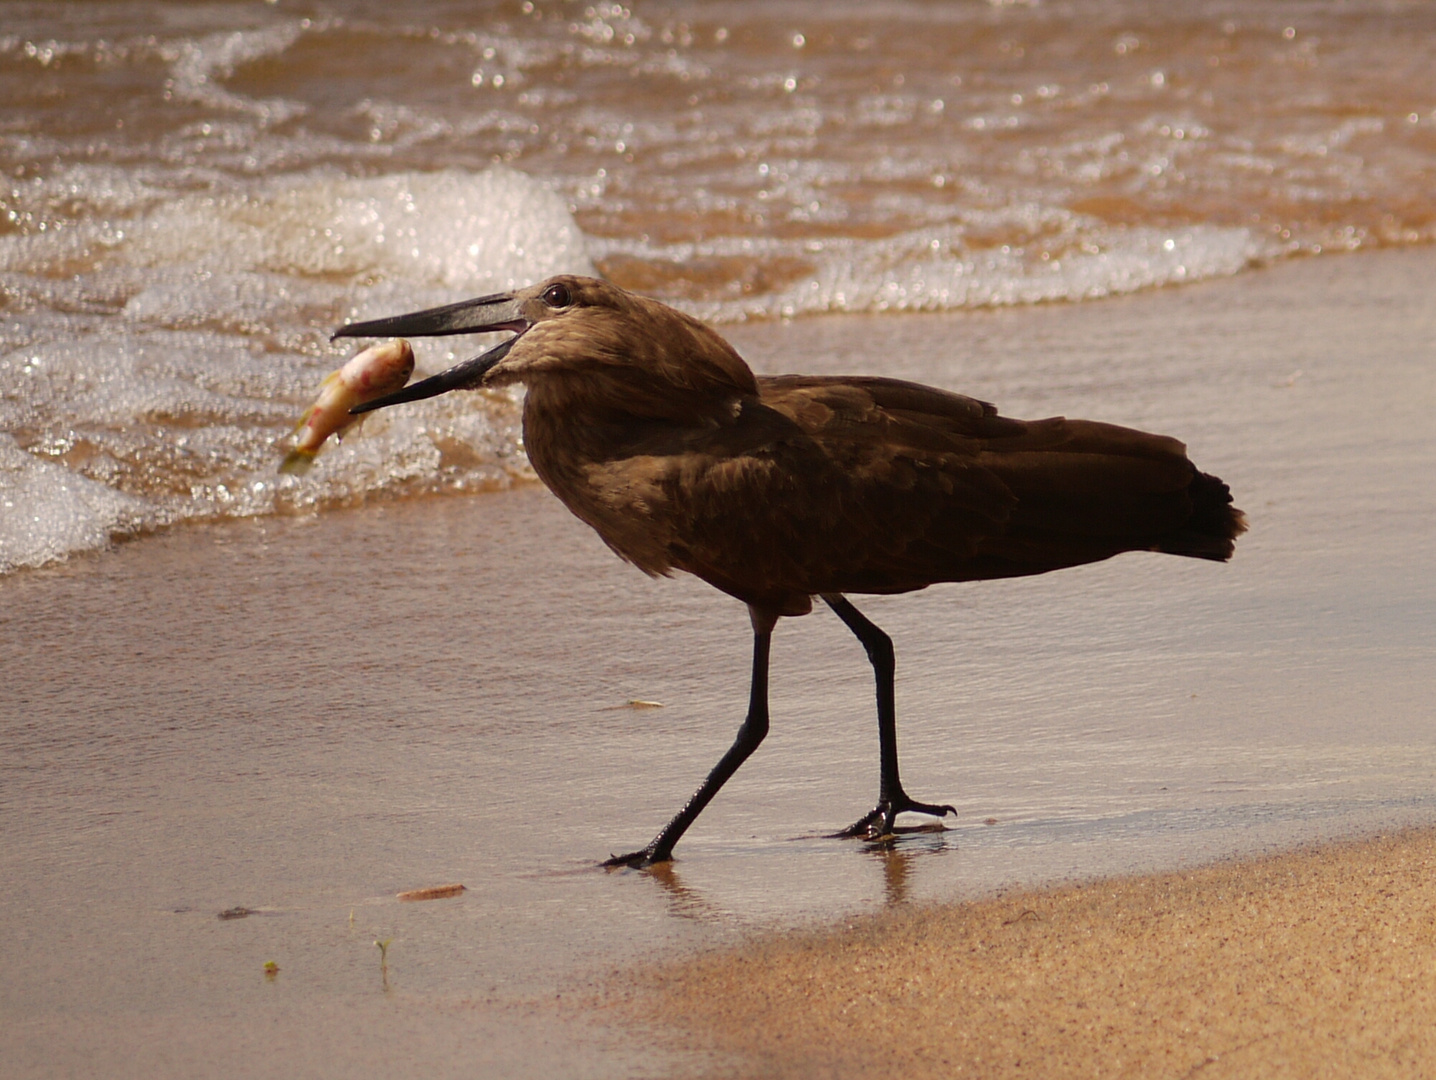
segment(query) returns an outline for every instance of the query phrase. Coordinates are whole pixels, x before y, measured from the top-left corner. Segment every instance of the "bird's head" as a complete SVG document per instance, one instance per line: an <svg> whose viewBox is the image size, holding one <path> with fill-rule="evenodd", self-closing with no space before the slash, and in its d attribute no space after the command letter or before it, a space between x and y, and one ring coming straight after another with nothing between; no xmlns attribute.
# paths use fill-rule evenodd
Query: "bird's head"
<svg viewBox="0 0 1436 1080"><path fill-rule="evenodd" d="M637 388L649 383L655 388L699 394L743 395L757 393L755 377L733 348L702 323L655 300L637 296L599 279L564 274L513 292L494 294L414 313L347 325L336 331L334 337L418 337L513 331L515 336L445 371L352 409L356 413L435 396L452 390L538 381L550 376L585 375L604 377Z"/></svg>

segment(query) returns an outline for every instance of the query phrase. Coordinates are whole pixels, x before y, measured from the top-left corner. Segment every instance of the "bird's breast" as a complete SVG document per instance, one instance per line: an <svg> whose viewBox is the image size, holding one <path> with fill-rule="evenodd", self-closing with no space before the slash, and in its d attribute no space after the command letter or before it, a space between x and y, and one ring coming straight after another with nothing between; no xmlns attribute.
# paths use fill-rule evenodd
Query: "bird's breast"
<svg viewBox="0 0 1436 1080"><path fill-rule="evenodd" d="M536 474L573 514L591 526L617 554L651 575L667 574L673 567L670 551L674 542L670 502L671 478L676 465L669 455L634 453L625 448L622 427L588 418L568 416L560 418L547 411L526 406L524 417L525 448Z"/></svg>

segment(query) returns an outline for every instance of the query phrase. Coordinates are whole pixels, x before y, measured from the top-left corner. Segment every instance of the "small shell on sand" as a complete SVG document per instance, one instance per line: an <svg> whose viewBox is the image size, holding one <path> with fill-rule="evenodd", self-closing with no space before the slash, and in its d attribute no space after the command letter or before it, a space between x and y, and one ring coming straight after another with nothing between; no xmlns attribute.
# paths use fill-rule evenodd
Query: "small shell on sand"
<svg viewBox="0 0 1436 1080"><path fill-rule="evenodd" d="M397 900L402 901L421 901L442 899L460 895L467 889L460 882L442 885L406 891L397 894Z"/></svg>

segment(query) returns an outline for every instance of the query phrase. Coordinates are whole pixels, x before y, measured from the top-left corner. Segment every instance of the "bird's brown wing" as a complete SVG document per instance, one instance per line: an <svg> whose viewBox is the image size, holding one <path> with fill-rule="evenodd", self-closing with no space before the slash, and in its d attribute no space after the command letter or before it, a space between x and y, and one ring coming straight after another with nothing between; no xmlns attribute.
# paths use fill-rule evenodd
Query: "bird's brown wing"
<svg viewBox="0 0 1436 1080"><path fill-rule="evenodd" d="M1177 440L1101 423L1056 418L1029 422L1000 417L992 405L946 391L891 379L788 376L760 379L760 399L735 428L715 436L711 453L692 453L669 489L688 523L673 545L673 563L748 601L789 613L806 610L807 597L820 592L902 592L937 582L1025 575L1103 559L1122 551L1150 549L1215 558L1228 558L1237 526L1224 519L1206 536L1192 532L1196 488L1206 480L1217 487L1202 497L1231 513L1225 486L1197 473Z"/></svg>

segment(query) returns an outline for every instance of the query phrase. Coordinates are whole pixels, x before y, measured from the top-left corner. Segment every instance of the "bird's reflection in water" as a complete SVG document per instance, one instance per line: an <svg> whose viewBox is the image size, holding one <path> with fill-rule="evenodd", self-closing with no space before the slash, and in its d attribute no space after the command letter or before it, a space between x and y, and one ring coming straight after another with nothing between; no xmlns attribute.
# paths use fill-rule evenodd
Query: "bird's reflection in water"
<svg viewBox="0 0 1436 1080"><path fill-rule="evenodd" d="M956 840L948 838L950 831L937 824L906 829L901 828L864 846L868 856L881 862L884 881L884 903L892 907L909 902L918 859L957 850Z"/></svg>
<svg viewBox="0 0 1436 1080"><path fill-rule="evenodd" d="M698 921L710 922L726 919L727 913L707 900L702 894L684 884L672 861L666 861L643 868L642 872L661 887L668 903L669 914L675 917Z"/></svg>
<svg viewBox="0 0 1436 1080"><path fill-rule="evenodd" d="M889 907L910 902L919 860L956 851L958 847L954 831L937 824L901 828L881 838L864 843L860 849L864 857L880 862L883 875L883 903ZM685 883L672 861L650 865L640 872L659 886L664 893L670 916L705 922L729 921L735 915L710 901L700 892Z"/></svg>

